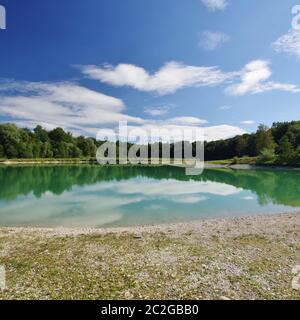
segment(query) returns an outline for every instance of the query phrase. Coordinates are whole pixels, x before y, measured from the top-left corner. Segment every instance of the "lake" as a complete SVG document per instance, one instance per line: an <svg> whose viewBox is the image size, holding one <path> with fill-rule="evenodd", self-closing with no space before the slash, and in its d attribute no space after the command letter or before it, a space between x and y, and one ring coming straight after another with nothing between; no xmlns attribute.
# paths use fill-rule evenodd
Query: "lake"
<svg viewBox="0 0 300 320"><path fill-rule="evenodd" d="M200 176L185 176L185 169L166 166L159 167L131 166L67 165L69 166L0 166L0 226L81 227L99 227L128 226L192 221L201 218L209 218L258 214L269 214L296 210L300 208L300 171L208 169Z"/></svg>

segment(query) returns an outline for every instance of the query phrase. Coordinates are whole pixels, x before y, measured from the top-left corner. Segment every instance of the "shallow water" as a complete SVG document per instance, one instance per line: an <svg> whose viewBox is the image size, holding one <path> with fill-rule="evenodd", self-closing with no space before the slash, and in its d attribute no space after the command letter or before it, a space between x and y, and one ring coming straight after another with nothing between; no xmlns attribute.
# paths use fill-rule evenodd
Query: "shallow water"
<svg viewBox="0 0 300 320"><path fill-rule="evenodd" d="M100 227L125 226L179 222L183 222L212 217L235 216L292 211L300 208L300 171L250 170L208 169L200 176L186 176L184 169L172 167L133 167L85 165L72 166L0 166L0 226L85 227Z"/></svg>

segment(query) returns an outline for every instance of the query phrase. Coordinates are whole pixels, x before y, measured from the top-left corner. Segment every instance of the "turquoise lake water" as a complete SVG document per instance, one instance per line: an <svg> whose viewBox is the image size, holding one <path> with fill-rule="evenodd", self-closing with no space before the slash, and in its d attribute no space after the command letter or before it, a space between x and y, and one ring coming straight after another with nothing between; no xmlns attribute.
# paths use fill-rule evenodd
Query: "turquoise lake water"
<svg viewBox="0 0 300 320"><path fill-rule="evenodd" d="M133 167L85 165L76 166L14 166L0 167L0 226L80 227L105 227L143 225L191 221L203 218L211 218L229 216L239 216L255 214L269 214L296 210L300 209L300 171L207 169L201 176L186 176L184 169L172 167L145 167L139 166Z"/></svg>

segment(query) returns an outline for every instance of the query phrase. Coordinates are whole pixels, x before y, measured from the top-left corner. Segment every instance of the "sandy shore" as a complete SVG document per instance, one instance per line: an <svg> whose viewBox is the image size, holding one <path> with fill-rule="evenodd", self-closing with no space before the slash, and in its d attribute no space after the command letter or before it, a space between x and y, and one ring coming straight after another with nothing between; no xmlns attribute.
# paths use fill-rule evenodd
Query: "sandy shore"
<svg viewBox="0 0 300 320"><path fill-rule="evenodd" d="M287 226L300 228L300 212L288 213L279 214L269 214L238 217L231 217L208 219L203 219L182 223L176 223L127 227L99 228L68 228L64 227L50 228L26 227L0 227L0 233L8 233L12 235L22 235L30 237L41 236L41 237L89 235L98 235L114 234L119 235L125 233L136 235L143 233L151 234L160 233L173 234L173 236L180 236L189 232L200 233L203 237L222 232L223 235L237 236L246 232L255 233L263 233L265 234L277 232L282 234ZM231 233L228 235L228 228L231 228Z"/></svg>
<svg viewBox="0 0 300 320"><path fill-rule="evenodd" d="M98 161L91 159L70 159L58 160L54 159L48 160L47 159L41 160L31 160L22 159L18 160L0 160L0 165L7 166L45 166L76 165L99 165ZM299 171L300 167L289 166L269 165L240 164L216 164L209 162L205 162L204 169L222 169L245 170L286 170ZM182 167L181 165L178 165L166 163L164 164L162 163L158 165L148 164L145 166L158 166L169 165L173 166ZM125 164L120 166L126 166Z"/></svg>
<svg viewBox="0 0 300 320"><path fill-rule="evenodd" d="M300 265L300 213L287 213L286 214L257 216L239 218L211 219L179 224L125 228L103 229L78 229L0 228L0 265L6 266L7 290L0 292L0 299L145 299L289 299L300 299L300 292L292 288L293 277L292 270L295 266Z"/></svg>
<svg viewBox="0 0 300 320"><path fill-rule="evenodd" d="M287 171L285 170L292 171L299 171L300 169L299 167L288 166L270 165L263 165L243 164L221 164L205 163L205 168L208 169L225 169L244 170L266 170Z"/></svg>

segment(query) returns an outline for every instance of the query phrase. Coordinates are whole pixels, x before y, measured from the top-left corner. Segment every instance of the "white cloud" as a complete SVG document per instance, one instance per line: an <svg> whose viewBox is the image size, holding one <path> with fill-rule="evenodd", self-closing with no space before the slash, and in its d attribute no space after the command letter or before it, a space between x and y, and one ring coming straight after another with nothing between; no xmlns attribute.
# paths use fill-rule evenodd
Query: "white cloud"
<svg viewBox="0 0 300 320"><path fill-rule="evenodd" d="M230 39L230 37L224 33L221 32L205 31L201 33L200 37L199 46L203 48L204 50L211 51L218 49L223 44L229 41Z"/></svg>
<svg viewBox="0 0 300 320"><path fill-rule="evenodd" d="M119 121L127 121L132 129L144 129L148 131L155 129L173 130L179 132L178 140L182 140L182 130L200 128L204 130L205 140L209 141L228 138L245 133L242 128L228 125L204 126L208 121L195 117L181 116L164 120L153 120L130 116L125 113L125 105L120 99L114 98L70 82L58 83L48 83L16 82L0 82L0 113L8 118L8 120L31 128L39 124L49 129L59 126L76 134L95 135L99 129L108 136L112 136L112 130ZM120 86L125 85L132 86L143 91L154 91L162 94L173 92L185 86L192 86L222 84L227 85L226 92L234 95L255 94L272 90L281 90L291 92L300 92L300 88L296 85L268 81L272 73L268 61L256 60L247 64L241 71L224 73L218 67L203 67L187 66L173 62L167 64L153 75L138 67L129 65L120 65L114 68L110 67L99 68L95 67L83 67L89 73L99 80ZM161 115L166 110L160 108L153 109L152 115ZM221 106L220 110L228 110L230 106ZM140 74L144 74L144 80L140 81ZM133 70L133 75L129 73Z"/></svg>
<svg viewBox="0 0 300 320"><path fill-rule="evenodd" d="M12 81L8 82L0 83L0 111L1 115L6 116L8 120L22 126L32 128L39 124L49 130L59 126L78 135L82 134L87 135L95 135L100 130L102 134L109 136L113 135L112 128L116 126L120 120L129 122L129 128L138 130L143 129L150 131L152 129L161 129L174 130L181 133L183 129L189 129L202 128L208 121L195 117L184 116L171 118L164 120L152 120L133 117L124 113L125 109L124 103L120 100L80 86L73 83L50 83L16 82ZM223 125L214 127L205 127L206 139L211 140L233 136L244 132L241 128ZM179 134L178 138L182 138Z"/></svg>
<svg viewBox="0 0 300 320"><path fill-rule="evenodd" d="M240 82L234 84L229 86L226 90L229 94L236 95L243 95L249 93L255 94L264 92L268 91L277 90L286 91L295 93L296 92L300 92L300 87L296 85L290 84L278 83L270 81L266 81L272 76L272 72L269 66L270 63L268 61L260 60L254 60L247 64L240 73Z"/></svg>
<svg viewBox="0 0 300 320"><path fill-rule="evenodd" d="M129 139L133 139L136 133L139 133L141 128L145 133L146 131L149 137L152 131L153 135L153 142L160 141L180 141L184 140L193 141L196 139L184 139L186 134L192 133L194 138L198 132L201 139L207 141L211 141L230 138L237 135L241 135L247 133L244 129L236 126L226 125L227 124L212 126L207 126L203 125L208 122L201 119L195 120L191 117L180 117L176 118L167 119L162 121L153 121L147 120L141 125L128 125L129 133ZM142 143L148 143L147 137L146 141L142 141Z"/></svg>
<svg viewBox="0 0 300 320"><path fill-rule="evenodd" d="M161 116L167 114L169 111L169 107L167 106L163 106L161 107L145 107L144 110L145 113L148 114L152 116Z"/></svg>
<svg viewBox="0 0 300 320"><path fill-rule="evenodd" d="M294 30L292 29L288 31L288 33L282 36L275 41L272 46L274 50L278 52L282 52L294 55L299 58L300 58L300 30Z"/></svg>
<svg viewBox="0 0 300 320"><path fill-rule="evenodd" d="M247 132L240 127L227 125L207 126L202 126L190 124L179 123L175 123L174 119L169 119L162 121L150 121L145 120L145 123L141 125L128 125L128 137L129 141L134 141L142 144L146 144L149 142L159 142L157 141L168 142L189 141L191 142L196 140L199 141L205 140L206 141L211 141L230 138L239 135L245 134ZM115 128L115 131L104 129L99 130L99 134L98 137L103 137L107 136L110 140L115 140L115 133L118 133L118 128ZM123 140L122 136L119 140ZM140 138L136 140L138 136Z"/></svg>
<svg viewBox="0 0 300 320"><path fill-rule="evenodd" d="M244 120L246 121L241 121L242 124L250 125L255 123L255 121L251 120Z"/></svg>
<svg viewBox="0 0 300 320"><path fill-rule="evenodd" d="M172 179L166 179L158 181L154 179L150 179L146 182L135 180L131 180L124 182L109 182L99 185L98 189L99 191L101 186L104 190L112 190L117 193L125 195L141 195L147 198L154 197L157 199L161 198L165 198L173 200L176 196L182 198L192 196L195 202L195 196L198 196L198 201L203 201L207 199L204 195L209 194L223 196L225 197L241 193L241 189L222 183L214 182L192 181L176 181Z"/></svg>
<svg viewBox="0 0 300 320"><path fill-rule="evenodd" d="M30 127L40 124L48 129L59 126L71 131L80 133L85 132L89 134L96 132L98 127L104 124L113 124L119 121L125 121L137 123L143 123L142 119L130 116L123 113L125 106L121 100L100 93L71 83L43 83L21 82L9 82L0 87L0 113L12 119L19 124Z"/></svg>
<svg viewBox="0 0 300 320"><path fill-rule="evenodd" d="M222 106L221 107L220 105L219 110L226 111L232 109L232 106L226 105Z"/></svg>
<svg viewBox="0 0 300 320"><path fill-rule="evenodd" d="M251 196L247 196L243 197L240 199L244 200L248 201L255 200L255 197Z"/></svg>
<svg viewBox="0 0 300 320"><path fill-rule="evenodd" d="M204 196L193 196L195 195L188 196L190 195L178 196L177 195L173 197L168 197L168 200L171 201L178 203L189 204L194 204L208 200L208 197Z"/></svg>
<svg viewBox="0 0 300 320"><path fill-rule="evenodd" d="M128 205L137 203L144 200L142 196L136 197L126 197L116 194L102 195L96 191L101 190L102 185L107 185L103 182L92 186L94 192L88 192L91 187L88 186L83 189L87 192L82 195L82 188L73 187L72 190L65 192L59 197L55 196L51 192L47 192L44 196L38 199L32 194L28 195L33 201L28 200L28 198L21 198L16 202L10 202L5 208L1 210L1 221L9 225L19 224L21 220L22 222L31 221L33 225L61 226L72 227L91 227L100 226L119 221L124 216L124 212L123 208ZM80 215L72 214L67 214L75 211L85 213ZM101 210L98 209L101 205ZM43 208L42 213L40 208Z"/></svg>
<svg viewBox="0 0 300 320"><path fill-rule="evenodd" d="M271 71L266 61L257 60L251 62L245 66L244 70L241 73L241 82L233 85L229 87L230 92L235 95L242 95L246 93L256 91L259 86L261 82L267 80L271 75Z"/></svg>
<svg viewBox="0 0 300 320"><path fill-rule="evenodd" d="M227 7L228 3L228 1L226 0L201 0L204 5L209 9L213 11L218 10L223 10Z"/></svg>
<svg viewBox="0 0 300 320"><path fill-rule="evenodd" d="M119 87L124 86L128 86L141 91L148 92L154 92L163 95L173 93L180 89L188 87L213 86L216 85L227 85L226 92L233 95L256 94L268 91L277 90L285 91L294 93L300 91L300 87L296 85L287 83L279 83L267 80L271 77L272 73L268 61L262 60L256 60L249 62L241 71L228 72L224 72L219 68L215 66L211 67L191 66L182 64L177 62L171 62L166 64L153 74L148 73L145 69L134 65L124 64L120 64L116 66L105 65L104 67L90 66L81 66L82 72L90 78Z"/></svg>
<svg viewBox="0 0 300 320"><path fill-rule="evenodd" d="M207 123L207 121L196 117L174 117L176 118L172 118L165 121L164 122L173 124L182 125L201 125Z"/></svg>
<svg viewBox="0 0 300 320"><path fill-rule="evenodd" d="M180 89L187 87L212 86L223 83L233 75L224 73L216 67L202 67L185 65L177 62L170 62L167 63L155 73L151 74L144 69L135 65L125 64L120 64L116 66L106 65L104 67L100 67L92 65L80 67L83 74L91 78L117 87L128 86L141 91L150 92L155 92L161 95L170 94L175 92Z"/></svg>
<svg viewBox="0 0 300 320"><path fill-rule="evenodd" d="M237 135L241 135L246 133L246 131L240 128L235 126L225 125L217 125L219 126L204 127L204 132L205 140L207 141L211 141L225 139L233 137Z"/></svg>
<svg viewBox="0 0 300 320"><path fill-rule="evenodd" d="M145 130L148 134L149 137L152 133L153 142L161 140L166 142L171 140L174 141L196 141L195 136L200 137L197 139L203 140L210 141L228 138L246 133L246 131L241 128L235 126L225 125L209 126L205 126L208 121L194 117L176 117L170 119L151 121L152 120L147 120L141 125L136 126L134 125L129 126L129 130L134 133L140 129Z"/></svg>

